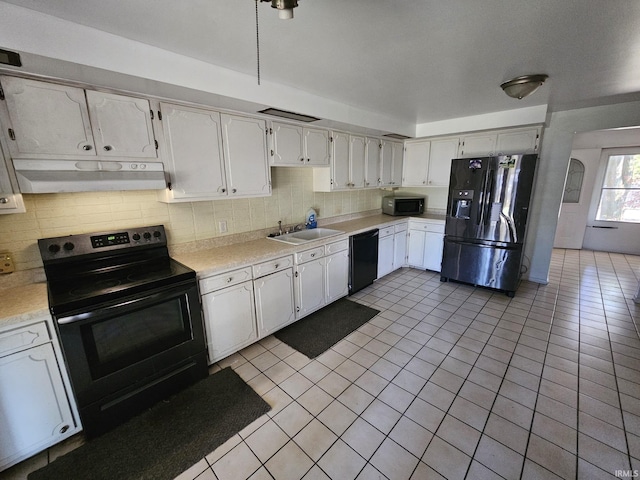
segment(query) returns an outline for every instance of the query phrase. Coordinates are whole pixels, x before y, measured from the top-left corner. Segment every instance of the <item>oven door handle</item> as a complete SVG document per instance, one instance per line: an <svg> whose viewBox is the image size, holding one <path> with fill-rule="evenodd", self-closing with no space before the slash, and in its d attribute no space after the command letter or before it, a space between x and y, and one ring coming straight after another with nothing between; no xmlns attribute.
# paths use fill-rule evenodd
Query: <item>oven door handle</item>
<svg viewBox="0 0 640 480"><path fill-rule="evenodd" d="M104 317L111 317L118 314L122 310L132 310L142 308L150 304L165 302L171 298L179 297L187 294L192 285L177 290L174 285L170 290L170 295L167 297L167 289L138 298L135 298L121 302L112 305L92 307L90 311L67 316L57 319L58 325L63 325L92 320L97 320Z"/></svg>

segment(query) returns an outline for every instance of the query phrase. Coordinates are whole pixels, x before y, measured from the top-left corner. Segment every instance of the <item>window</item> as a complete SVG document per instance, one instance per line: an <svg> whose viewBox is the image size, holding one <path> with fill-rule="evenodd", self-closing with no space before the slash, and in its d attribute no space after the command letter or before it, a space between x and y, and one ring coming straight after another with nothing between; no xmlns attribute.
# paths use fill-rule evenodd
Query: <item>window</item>
<svg viewBox="0 0 640 480"><path fill-rule="evenodd" d="M596 216L596 220L636 223L640 223L640 148L637 152L609 155Z"/></svg>
<svg viewBox="0 0 640 480"><path fill-rule="evenodd" d="M585 166L581 161L575 158L571 158L565 184L565 188L562 203L579 203L582 185L585 172Z"/></svg>

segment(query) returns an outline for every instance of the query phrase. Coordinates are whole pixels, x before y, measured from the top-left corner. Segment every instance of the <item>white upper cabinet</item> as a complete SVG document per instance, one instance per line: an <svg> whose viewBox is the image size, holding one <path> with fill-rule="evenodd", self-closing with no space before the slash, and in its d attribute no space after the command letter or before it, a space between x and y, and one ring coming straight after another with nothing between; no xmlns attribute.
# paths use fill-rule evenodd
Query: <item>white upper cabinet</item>
<svg viewBox="0 0 640 480"><path fill-rule="evenodd" d="M497 141L496 152L498 155L520 153L537 153L541 131L540 128L500 133L497 136Z"/></svg>
<svg viewBox="0 0 640 480"><path fill-rule="evenodd" d="M427 141L419 141L417 142L406 143L405 148L405 153L403 165L403 175L402 186L417 186L422 187L427 186L427 179L431 142Z"/></svg>
<svg viewBox="0 0 640 480"><path fill-rule="evenodd" d="M268 163L266 143L267 135L265 120L221 113L211 110L161 103L162 119L162 126L166 147L166 170L170 187L160 194L159 199L166 202L174 202L239 197L270 196L271 192L270 171Z"/></svg>
<svg viewBox="0 0 640 480"><path fill-rule="evenodd" d="M148 100L93 91L86 91L80 88L14 77L2 76L0 80L4 90L8 115L7 124L8 145L13 158L57 158L100 157L106 159L117 157L156 158L157 154Z"/></svg>
<svg viewBox="0 0 640 480"><path fill-rule="evenodd" d="M121 157L153 158L157 156L156 151L154 134L151 119L149 100L93 91L86 91L87 100L96 150L98 155Z"/></svg>
<svg viewBox="0 0 640 480"><path fill-rule="evenodd" d="M229 195L233 197L242 196L267 196L271 194L270 172L267 155L267 132L266 123L263 119L227 114L221 114L222 133L226 175Z"/></svg>
<svg viewBox="0 0 640 480"><path fill-rule="evenodd" d="M218 112L162 103L161 102L162 124L166 145L165 166L168 171L172 194L175 199L189 199L203 197L226 197L226 183L223 156L220 116Z"/></svg>
<svg viewBox="0 0 640 480"><path fill-rule="evenodd" d="M458 153L459 141L458 137L435 140L431 140L427 180L427 186L448 186L452 159L457 158Z"/></svg>
<svg viewBox="0 0 640 480"><path fill-rule="evenodd" d="M403 144L399 142L392 142L382 140L381 155L380 179L379 186L386 187L400 186L402 182L402 175L404 148Z"/></svg>
<svg viewBox="0 0 640 480"><path fill-rule="evenodd" d="M349 153L350 169L350 182L349 187L354 188L361 188L365 187L366 155L366 138L362 136L350 135L349 143L350 143Z"/></svg>
<svg viewBox="0 0 640 480"><path fill-rule="evenodd" d="M380 139L367 137L365 141L366 147L366 166L364 186L367 187L378 187L380 182L381 154L382 144Z"/></svg>
<svg viewBox="0 0 640 480"><path fill-rule="evenodd" d="M329 146L329 133L325 130L306 127L282 123L272 122L272 137L271 166L329 166L330 153Z"/></svg>
<svg viewBox="0 0 640 480"><path fill-rule="evenodd" d="M18 189L13 187L10 176L9 169L4 159L2 148L0 148L0 214L21 213L26 212L22 196L22 195L18 193Z"/></svg>
<svg viewBox="0 0 640 480"><path fill-rule="evenodd" d="M496 145L497 135L495 134L477 135L462 136L460 145L459 156L461 158L479 156L488 156L494 154Z"/></svg>
<svg viewBox="0 0 640 480"><path fill-rule="evenodd" d="M492 132L474 135L469 135L462 137L458 157L463 158L509 154L528 153L537 153L541 134L541 127L532 127L530 128L516 129Z"/></svg>

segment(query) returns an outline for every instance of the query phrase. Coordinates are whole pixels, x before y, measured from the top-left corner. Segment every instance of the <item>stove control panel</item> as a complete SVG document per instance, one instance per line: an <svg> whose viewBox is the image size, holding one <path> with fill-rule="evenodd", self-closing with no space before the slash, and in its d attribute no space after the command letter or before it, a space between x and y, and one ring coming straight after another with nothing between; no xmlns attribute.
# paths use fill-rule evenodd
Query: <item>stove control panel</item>
<svg viewBox="0 0 640 480"><path fill-rule="evenodd" d="M112 232L104 232L89 234L82 234L37 240L43 262L70 257L75 257L88 254L94 254L100 251L109 252L114 250L131 249L166 245L166 237L163 225L129 229L128 231Z"/></svg>

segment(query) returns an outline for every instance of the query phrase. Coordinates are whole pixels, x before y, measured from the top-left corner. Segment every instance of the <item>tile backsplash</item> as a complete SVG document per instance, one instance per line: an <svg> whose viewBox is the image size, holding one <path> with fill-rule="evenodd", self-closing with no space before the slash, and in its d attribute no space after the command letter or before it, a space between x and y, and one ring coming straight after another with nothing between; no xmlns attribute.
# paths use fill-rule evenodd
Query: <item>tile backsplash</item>
<svg viewBox="0 0 640 480"><path fill-rule="evenodd" d="M308 209L313 206L318 213L319 219L367 211L380 208L381 197L388 193L377 189L327 193L313 192L313 173L311 168L272 168L272 197L167 204L158 201L156 191L130 191L41 194L24 195L27 212L23 214L0 215L0 251L8 251L12 253L17 271L42 266L37 246L37 239L71 234L114 230L147 225L163 224L167 230L170 245L179 244L273 227L274 232L280 219L284 225L303 222ZM226 222L227 231L223 233L219 230L220 222Z"/></svg>

